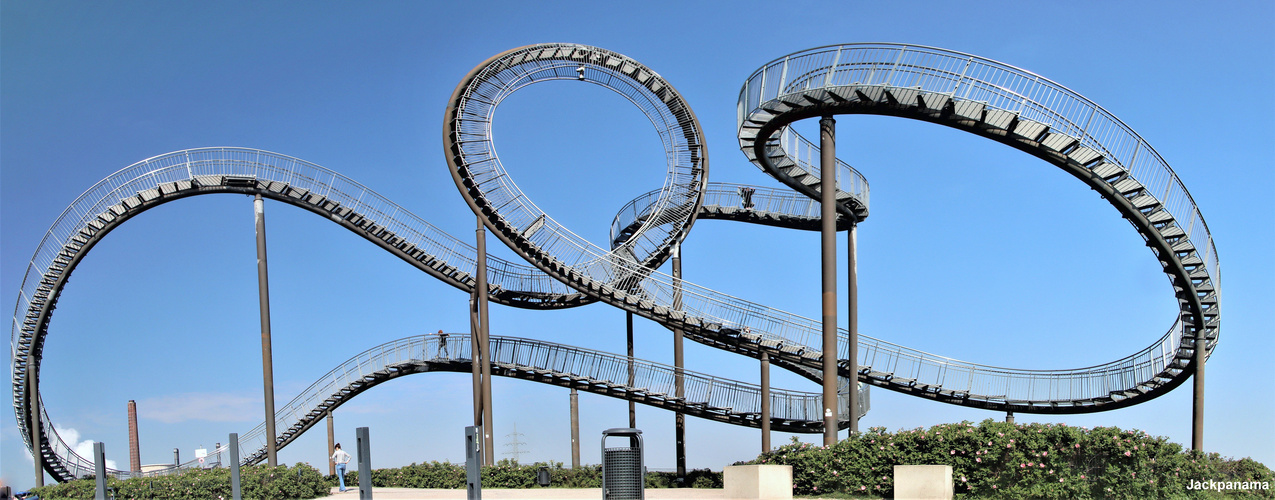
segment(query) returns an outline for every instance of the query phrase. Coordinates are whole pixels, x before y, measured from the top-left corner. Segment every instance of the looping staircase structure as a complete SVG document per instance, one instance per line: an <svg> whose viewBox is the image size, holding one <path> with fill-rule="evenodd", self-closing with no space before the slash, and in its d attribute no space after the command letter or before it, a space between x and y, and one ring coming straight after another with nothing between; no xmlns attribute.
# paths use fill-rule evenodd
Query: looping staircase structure
<svg viewBox="0 0 1275 500"><path fill-rule="evenodd" d="M693 341L753 357L768 353L772 363L819 381L822 365L820 322L717 292L658 272L699 216L805 229L817 226L818 204L767 188L707 184L708 156L700 125L687 103L658 73L619 53L577 44L539 44L504 52L479 65L457 86L444 117L444 155L460 193L495 235L531 265L486 258L491 301L528 309L566 308L601 301L681 331ZM939 123L1010 145L1058 166L1099 192L1141 234L1169 278L1181 311L1166 334L1142 351L1102 365L1068 370L1026 370L967 363L859 335L857 374L849 371L847 332L841 330L838 356L843 389L853 380L949 404L1026 413L1081 413L1121 408L1160 396L1190 377L1196 347L1212 350L1219 337L1219 267L1213 241L1195 203L1165 161L1124 123L1078 94L1035 74L976 56L927 47L881 44L854 44L813 49L774 60L753 74L740 92L738 115L740 150L761 169L804 196L818 200L821 189L817 147L787 126L798 119L839 114L879 114ZM129 166L91 187L54 221L28 266L13 316L11 343L14 407L23 438L56 480L69 480L91 471L93 463L75 454L59 437L37 396L41 354L54 308L72 270L98 241L115 227L142 211L188 196L219 193L257 194L306 209L354 232L421 270L467 293L476 287L477 250L350 179L300 159L252 149L212 148L169 153ZM550 80L574 80L610 88L639 107L655 126L667 155L665 186L630 202L614 219L609 250L598 247L561 226L522 193L500 161L490 135L494 111L503 98L527 85ZM691 404L608 379L512 359L497 372L560 384L606 385L612 395L741 425L753 425L751 406L704 397L698 414ZM423 370L470 369L467 363L406 358L402 364L387 363L367 381L284 408L275 418L288 441L313 424L313 412L342 390L355 394L374 381ZM858 172L838 160L837 210L841 229L868 216L868 184ZM568 348L523 340L496 339L537 352L562 352ZM813 430L791 414L781 425ZM41 417L33 444L32 411ZM580 356L603 356L576 349Z"/></svg>

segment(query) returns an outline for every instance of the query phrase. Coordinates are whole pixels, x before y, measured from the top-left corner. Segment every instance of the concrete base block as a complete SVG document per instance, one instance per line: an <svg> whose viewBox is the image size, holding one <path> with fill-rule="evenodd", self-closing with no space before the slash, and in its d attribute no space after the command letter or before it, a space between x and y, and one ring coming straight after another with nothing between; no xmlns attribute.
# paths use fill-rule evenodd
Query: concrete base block
<svg viewBox="0 0 1275 500"><path fill-rule="evenodd" d="M735 499L780 500L792 500L793 477L792 466L782 465L746 465L744 466L728 466L724 468L724 491L726 498Z"/></svg>
<svg viewBox="0 0 1275 500"><path fill-rule="evenodd" d="M894 498L900 500L949 500L954 498L954 488L952 467L947 465L895 465L894 470Z"/></svg>

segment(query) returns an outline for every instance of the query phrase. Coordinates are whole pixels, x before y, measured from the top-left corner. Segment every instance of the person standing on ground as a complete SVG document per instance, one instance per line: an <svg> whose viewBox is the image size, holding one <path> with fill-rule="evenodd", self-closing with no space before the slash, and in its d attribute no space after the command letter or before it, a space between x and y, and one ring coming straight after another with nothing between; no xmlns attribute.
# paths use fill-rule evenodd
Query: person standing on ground
<svg viewBox="0 0 1275 500"><path fill-rule="evenodd" d="M339 492L345 492L346 488L344 478L346 471L347 465L351 459L351 455L341 449L341 445L338 443L334 445L335 451L330 458L336 465L337 474L339 482Z"/></svg>

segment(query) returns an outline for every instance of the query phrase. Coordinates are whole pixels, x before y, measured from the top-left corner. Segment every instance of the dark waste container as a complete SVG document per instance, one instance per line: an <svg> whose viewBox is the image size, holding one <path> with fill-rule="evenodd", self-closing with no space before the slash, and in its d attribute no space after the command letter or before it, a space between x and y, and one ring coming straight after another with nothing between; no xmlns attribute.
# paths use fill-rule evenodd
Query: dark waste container
<svg viewBox="0 0 1275 500"><path fill-rule="evenodd" d="M550 486L551 482L551 478L549 469L545 466L541 466L537 473L537 484L542 487L546 487Z"/></svg>
<svg viewBox="0 0 1275 500"><path fill-rule="evenodd" d="M644 500L645 471L642 448L641 430L632 428L612 428L604 431L602 441L602 487L604 500ZM607 437L621 437L625 446L607 448Z"/></svg>

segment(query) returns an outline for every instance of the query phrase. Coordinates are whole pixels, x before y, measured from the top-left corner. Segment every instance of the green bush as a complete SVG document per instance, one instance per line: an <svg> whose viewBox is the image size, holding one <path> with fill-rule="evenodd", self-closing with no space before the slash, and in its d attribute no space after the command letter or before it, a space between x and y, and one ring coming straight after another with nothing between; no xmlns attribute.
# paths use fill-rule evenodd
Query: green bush
<svg viewBox="0 0 1275 500"><path fill-rule="evenodd" d="M1141 431L1102 427L1090 430L1062 425L1040 424L1019 425L986 420L976 426L968 422L888 433L879 426L825 448L795 441L748 463L793 465L794 493L804 495L842 493L889 497L893 492L893 465L952 465L956 493L983 498L1035 498L1058 499L1118 498L1275 498L1272 490L1229 491L1222 493L1187 489L1192 481L1262 481L1275 484L1275 476L1269 468L1250 459L1234 460L1188 451L1162 437L1152 437Z"/></svg>
<svg viewBox="0 0 1275 500"><path fill-rule="evenodd" d="M117 499L143 499L170 500L231 498L230 471L225 468L193 470L173 475L122 480L108 478L107 487L115 489ZM329 487L321 474L307 464L299 463L292 467L282 466L271 467L262 465L242 467L240 480L242 497L246 499L274 500L310 499L329 495ZM94 479L88 478L32 489L41 499L93 500L96 486Z"/></svg>
<svg viewBox="0 0 1275 500"><path fill-rule="evenodd" d="M547 467L550 473L551 488L601 488L601 465L590 465L577 468L564 468L561 462L539 462L525 466L505 458L495 465L482 467L482 487L487 488L538 488L537 475L541 467ZM400 468L372 470L372 482L375 487L434 488L439 489L464 489L467 476L464 464L434 461L427 464L413 464ZM722 474L705 469L688 470L686 484L697 488L722 488ZM646 488L676 488L676 473L655 471L646 475ZM358 474L355 470L346 473L346 486L358 486ZM335 476L328 476L327 484L334 487L337 483Z"/></svg>

